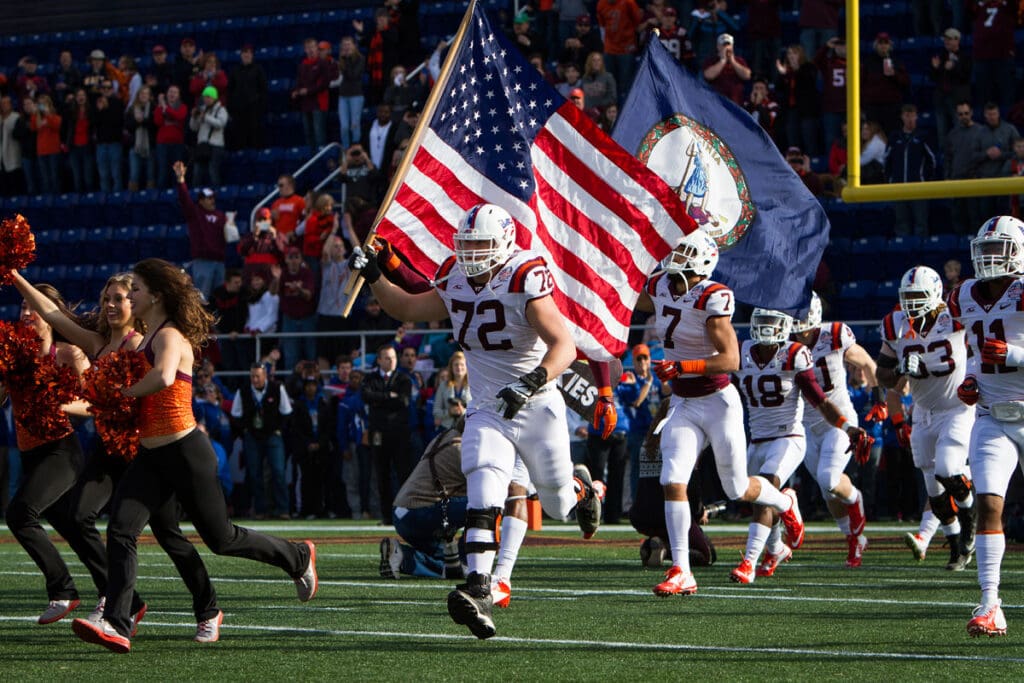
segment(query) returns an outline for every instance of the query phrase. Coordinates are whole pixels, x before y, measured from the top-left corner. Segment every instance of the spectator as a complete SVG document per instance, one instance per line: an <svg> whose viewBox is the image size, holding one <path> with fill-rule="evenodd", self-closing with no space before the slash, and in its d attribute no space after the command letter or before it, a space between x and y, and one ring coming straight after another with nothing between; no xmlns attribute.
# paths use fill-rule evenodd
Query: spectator
<svg viewBox="0 0 1024 683"><path fill-rule="evenodd" d="M302 245L301 252L306 264L314 275L314 282L319 281L320 269L320 260L323 254L325 243L329 237L338 233L339 227L339 219L334 210L334 199L329 193L325 192L317 196L313 205L313 209L307 217L302 228Z"/></svg>
<svg viewBox="0 0 1024 683"><path fill-rule="evenodd" d="M190 90L192 79L201 72L203 52L198 50L195 41L191 38L186 37L180 42L179 55L173 67L173 84L178 86L182 100L188 107L192 106L194 99Z"/></svg>
<svg viewBox="0 0 1024 683"><path fill-rule="evenodd" d="M943 297L945 298L949 292L960 284L966 279L962 273L962 265L960 261L956 259L950 259L945 262L943 266L944 280L944 286Z"/></svg>
<svg viewBox="0 0 1024 683"><path fill-rule="evenodd" d="M391 70L391 82L386 89L383 98L383 102L391 107L393 121L397 123L401 121L405 112L412 106L426 99L427 89L420 79L426 79L426 74L421 71L414 80L407 80L405 66L397 65Z"/></svg>
<svg viewBox="0 0 1024 683"><path fill-rule="evenodd" d="M739 26L733 18L727 13L727 0L705 0L702 7L694 9L691 14L691 20L688 31L693 43L697 64L703 64L708 57L715 54L720 36L726 33L738 34Z"/></svg>
<svg viewBox="0 0 1024 683"><path fill-rule="evenodd" d="M888 33L882 31L876 35L873 45L873 51L863 56L861 66L861 93L863 114L869 119L880 123L884 131L896 129L900 124L900 106L908 99L910 82L910 78L903 64L892 57L892 43Z"/></svg>
<svg viewBox="0 0 1024 683"><path fill-rule="evenodd" d="M227 109L219 100L219 93L216 87L208 86L202 91L199 103L192 113L189 125L191 130L197 133L196 145L193 151L193 181L198 185L208 182L217 185L221 184L220 168L225 149L225 130L229 117Z"/></svg>
<svg viewBox="0 0 1024 683"><path fill-rule="evenodd" d="M596 11L599 25L603 31L605 60L608 65L608 69L621 93L627 92L632 82L636 67L637 31L643 19L642 12L634 0L598 0ZM591 58L588 54L588 65Z"/></svg>
<svg viewBox="0 0 1024 683"><path fill-rule="evenodd" d="M815 64L821 74L823 87L822 96L822 121L825 145L830 148L840 136L840 127L845 124L846 116L846 50L845 37L840 36L830 39L815 55Z"/></svg>
<svg viewBox="0 0 1024 683"><path fill-rule="evenodd" d="M678 13L674 7L667 6L662 11L658 39L675 60L687 68L690 72L695 74L697 69L695 53L687 28L678 24ZM648 33L648 38L654 33Z"/></svg>
<svg viewBox="0 0 1024 683"><path fill-rule="evenodd" d="M103 93L102 85L108 81L113 84L112 91L113 95L119 95L121 89L127 82L123 73L107 61L105 53L99 49L95 49L90 54L90 68L83 78L83 84L93 101Z"/></svg>
<svg viewBox="0 0 1024 683"><path fill-rule="evenodd" d="M272 514L282 519L289 519L289 500L285 472L285 452L282 434L286 418L292 414L293 408L290 398L281 383L267 378L267 370L257 362L250 368L250 383L235 394L232 404L231 414L243 436L246 471L246 482L252 501L252 517L259 519L264 518L267 512L263 473L264 461L269 465L274 509Z"/></svg>
<svg viewBox="0 0 1024 683"><path fill-rule="evenodd" d="M781 16L783 3L779 0L748 0L747 33L747 43L750 53L753 73L764 75L771 72L774 60L781 50L782 28ZM805 50L804 54L813 56L817 52Z"/></svg>
<svg viewBox="0 0 1024 683"><path fill-rule="evenodd" d="M349 271L346 258L347 254L344 242L339 235L333 235L327 239L323 252L320 271L320 286L317 307L316 331L321 332L348 332L353 328L343 313L349 297L345 291L349 277ZM333 359L343 354L348 355L354 345L352 338L332 335L316 337L318 357Z"/></svg>
<svg viewBox="0 0 1024 683"><path fill-rule="evenodd" d="M637 344L632 348L633 370L624 372L619 385L621 389L619 396L629 420L629 427L627 439L627 451L630 464L630 483L631 499L636 501L636 490L639 476L641 447L662 399L668 397L669 387L661 382L651 371L650 348L645 344Z"/></svg>
<svg viewBox="0 0 1024 683"><path fill-rule="evenodd" d="M270 208L273 224L278 234L282 235L286 240L290 241L306 209L306 204L304 198L296 192L296 182L294 177L288 174L282 174L277 181L278 198L272 203Z"/></svg>
<svg viewBox="0 0 1024 683"><path fill-rule="evenodd" d="M24 193L24 174L22 168L22 160L21 145L17 138L17 132L19 124L23 125L20 114L14 110L12 100L9 95L1 95L0 100L0 196L12 196Z"/></svg>
<svg viewBox="0 0 1024 683"><path fill-rule="evenodd" d="M361 43L362 42L366 52L366 70L369 76L369 86L367 96L369 105L376 105L381 101L386 84L385 80L391 69L398 63L401 49L399 32L392 27L390 15L386 8L378 8L375 12L375 30L369 34L364 31L364 22L360 20L353 20L352 24Z"/></svg>
<svg viewBox="0 0 1024 683"><path fill-rule="evenodd" d="M366 141L365 152L374 169L387 169L397 143L397 131L398 125L393 122L391 115L391 109L389 105L382 103L376 106L376 117L368 126L363 136ZM379 201L375 197L374 202Z"/></svg>
<svg viewBox="0 0 1024 683"><path fill-rule="evenodd" d="M288 240L274 227L271 210L263 206L258 212L251 232L243 236L239 241L238 252L243 259L243 274L246 278L257 268L283 267L284 263L284 255Z"/></svg>
<svg viewBox="0 0 1024 683"><path fill-rule="evenodd" d="M861 128L862 146L860 163L861 167L861 184L876 184L886 182L884 169L885 155L887 142L886 137L879 122L868 120L863 123Z"/></svg>
<svg viewBox="0 0 1024 683"><path fill-rule="evenodd" d="M511 36L509 36L510 41L517 47L524 57L526 57L535 52L543 52L544 48L543 42L532 29L531 24L531 19L528 11L524 10L516 14L513 20L513 31Z"/></svg>
<svg viewBox="0 0 1024 683"><path fill-rule="evenodd" d="M733 36L727 33L722 33L717 40L717 54L708 57L703 63L703 74L706 81L721 95L741 106L743 102L744 83L750 80L752 74L750 69L743 58L735 55Z"/></svg>
<svg viewBox="0 0 1024 683"><path fill-rule="evenodd" d="M38 65L35 56L26 56L19 59L18 66L21 71L15 82L15 95L20 99L37 99L39 95L50 93L49 85L42 74L38 73Z"/></svg>
<svg viewBox="0 0 1024 683"><path fill-rule="evenodd" d="M809 191L816 197L820 197L824 192L824 187L818 175L811 170L810 165L810 159L799 147L791 146L786 150L786 160L790 167L800 178Z"/></svg>
<svg viewBox="0 0 1024 683"><path fill-rule="evenodd" d="M185 161L185 128L188 117L188 107L180 100L180 88L176 85L171 85L165 94L158 95L158 103L153 115L156 128L156 150L157 184L160 188L167 187L170 176L169 172L174 164Z"/></svg>
<svg viewBox="0 0 1024 683"><path fill-rule="evenodd" d="M338 67L339 71L338 96L338 107L341 145L347 150L351 144L361 142L361 120L363 105L365 99L362 86L363 77L366 69L366 60L358 50L355 40L350 36L346 36L340 41Z"/></svg>
<svg viewBox="0 0 1024 683"><path fill-rule="evenodd" d="M1021 135L1012 124L1001 120L999 106L994 102L986 102L983 113L984 123L979 127L981 134L981 145L984 155L978 168L978 178L995 178L1004 176L1004 166L1013 156L1014 141ZM1005 199L1001 197L988 196L978 198L980 214L983 221L987 217L997 215L1001 212L1000 207L1005 207Z"/></svg>
<svg viewBox="0 0 1024 683"><path fill-rule="evenodd" d="M408 458L409 444L408 414L412 391L412 380L408 374L397 371L397 355L393 346L387 343L376 348L377 371L369 373L363 382L362 395L368 409L368 440L376 473L383 523L392 524L393 476L399 488L407 477L412 465Z"/></svg>
<svg viewBox="0 0 1024 683"><path fill-rule="evenodd" d="M832 39L836 37L839 24L839 14L844 6L844 0L801 0L798 24L800 31L800 41L807 55L816 54L821 46L827 44Z"/></svg>
<svg viewBox="0 0 1024 683"><path fill-rule="evenodd" d="M891 136L885 157L885 170L888 183L924 182L933 179L935 167L935 155L930 147L917 130L917 122L918 118L916 106L912 104L907 104L902 107L901 118L904 125ZM893 202L894 218L894 230L896 235L907 235L912 233L920 237L928 236L928 204L926 200Z"/></svg>
<svg viewBox="0 0 1024 683"><path fill-rule="evenodd" d="M305 57L299 65L297 72L295 89L291 92L291 96L302 116L303 128L306 144L315 151L326 145L326 107L321 104L321 93L326 93L330 79L328 65L319 58L317 41L313 38L307 38L304 42Z"/></svg>
<svg viewBox="0 0 1024 683"><path fill-rule="evenodd" d="M399 349L398 371L407 374L412 382L412 391L410 397L408 416L409 437L408 450L408 461L411 467L422 455L426 436L433 431L432 411L428 411L426 404L428 400L432 399L433 387L428 385L423 372L417 370L419 341L423 336L407 333L415 328L415 322L407 322L402 324L395 336L394 343Z"/></svg>
<svg viewBox="0 0 1024 683"><path fill-rule="evenodd" d="M767 80L762 77L755 77L752 82L752 87L748 99L744 102L743 107L765 131L775 141L775 126L778 115L779 105L771 99Z"/></svg>
<svg viewBox="0 0 1024 683"><path fill-rule="evenodd" d="M563 64L575 64L578 73L583 73L586 60L589 55L595 52L599 53L603 52L604 46L599 31L593 30L590 14L582 13L575 20L573 35L561 41L563 48L559 56L559 62Z"/></svg>
<svg viewBox="0 0 1024 683"><path fill-rule="evenodd" d="M847 151L847 125L845 122L840 125L840 135L833 140L829 153L828 165L829 173L837 179L846 177Z"/></svg>
<svg viewBox="0 0 1024 683"><path fill-rule="evenodd" d="M972 67L971 57L960 50L961 32L954 28L950 28L942 33L943 48L931 58L929 76L936 87L933 93L934 113L939 145L944 145L946 134L955 124L956 103L970 99Z"/></svg>
<svg viewBox="0 0 1024 683"><path fill-rule="evenodd" d="M143 171L145 167L145 188L156 188L155 164L156 154L156 138L155 107L150 86L143 86L139 91L134 103L125 114L124 127L131 141L129 152L129 191L134 192L140 190Z"/></svg>
<svg viewBox="0 0 1024 683"><path fill-rule="evenodd" d="M177 182L177 194L187 225L190 247L192 281L205 300L208 300L215 286L224 281L225 271L224 263L226 247L224 228L227 219L223 211L216 208L215 191L207 187L200 189L198 205L193 202L185 181L187 166L181 161L175 163L173 168Z"/></svg>
<svg viewBox="0 0 1024 683"><path fill-rule="evenodd" d="M22 114L14 128L14 136L20 147L22 167L25 183L26 194L34 195L39 191L40 185L39 177L40 171L37 152L37 134L32 124L37 115L38 110L36 104L33 100L23 100L22 105L23 109Z"/></svg>
<svg viewBox="0 0 1024 683"><path fill-rule="evenodd" d="M228 81L227 76L221 67L215 53L204 53L198 61L200 68L198 72L193 75L189 82L189 93L193 102L199 102L207 87L213 87L219 92L226 92Z"/></svg>
<svg viewBox="0 0 1024 683"><path fill-rule="evenodd" d="M228 269L225 273L224 281L214 289L210 298L210 308L215 314L215 332L232 336L228 339L219 339L218 344L221 354L221 368L229 372L245 370L250 359L244 359L242 346L237 339L238 335L244 331L248 311L242 286L243 280L242 272L236 269ZM234 377L228 383L237 387Z"/></svg>
<svg viewBox="0 0 1024 683"><path fill-rule="evenodd" d="M385 344L389 344L393 342L396 329L399 327L399 323L384 312L376 298L370 296L366 301L362 315L355 326L355 328L365 333L366 349L375 349Z"/></svg>
<svg viewBox="0 0 1024 683"><path fill-rule="evenodd" d="M913 26L914 34L918 36L933 36L940 32L943 20L944 7L945 3L941 0L915 0L910 3L913 20Z"/></svg>
<svg viewBox="0 0 1024 683"><path fill-rule="evenodd" d="M602 110L597 121L599 127L610 136L612 134L618 115L618 104L610 104Z"/></svg>
<svg viewBox="0 0 1024 683"><path fill-rule="evenodd" d="M336 82L340 75L338 63L334 59L332 53L332 45L327 41L319 41L317 47L317 52L318 56L326 65L328 81L328 89L323 91L319 96L324 111L330 110L330 90L336 87Z"/></svg>
<svg viewBox="0 0 1024 683"><path fill-rule="evenodd" d="M159 98L160 94L165 94L171 85L175 84L174 71L173 65L169 62L166 48L162 44L158 44L153 47L151 52L152 62L144 78L144 83L152 88L154 98Z"/></svg>
<svg viewBox="0 0 1024 683"><path fill-rule="evenodd" d="M346 517L351 514L344 492L344 480L332 481L332 472L340 469L335 462L339 457L336 440L338 411L337 399L325 393L316 378L307 378L303 380L301 395L294 401L292 417L289 423L289 437L291 454L300 471L300 493L297 497L301 504L297 513L308 520L325 517L329 509ZM328 493L328 487L333 487L336 492ZM342 493L338 500L337 490Z"/></svg>
<svg viewBox="0 0 1024 683"><path fill-rule="evenodd" d="M562 73L564 77L564 82L557 84L555 89L568 100L572 91L578 89L582 90L582 81L579 67L573 62L569 62L562 65Z"/></svg>
<svg viewBox="0 0 1024 683"><path fill-rule="evenodd" d="M1013 143L1013 156L1005 162L1003 169L1003 176L1020 177L1024 177L1024 137L1018 137ZM1011 195L1010 204L1010 214L1019 219L1024 217L1021 201L1024 196L1024 194ZM0 112L2 112L2 106L0 106Z"/></svg>
<svg viewBox="0 0 1024 683"><path fill-rule="evenodd" d="M72 100L65 109L62 124L62 134L63 146L67 149L69 165L71 170L74 192L79 193L90 191L94 188L94 176L96 165L93 149L94 131L94 112L86 92L82 87L74 92Z"/></svg>
<svg viewBox="0 0 1024 683"><path fill-rule="evenodd" d="M396 58L399 63L411 64L422 60L421 40L419 22L419 0L384 0L384 6L388 11L390 26L397 30L399 50Z"/></svg>
<svg viewBox="0 0 1024 683"><path fill-rule="evenodd" d="M56 113L53 103L50 97L44 94L39 97L35 108L35 115L31 117L29 127L36 135L36 153L38 162L41 191L47 194L54 194L60 191L58 168L58 160L60 156L60 136L62 117Z"/></svg>
<svg viewBox="0 0 1024 683"><path fill-rule="evenodd" d="M447 367L447 373L444 381L438 382L436 391L434 395L433 416L435 427L442 430L451 428L459 417L465 414L471 394L469 386L466 362L464 352L457 351L451 355Z"/></svg>
<svg viewBox="0 0 1024 683"><path fill-rule="evenodd" d="M1008 111L1015 100L1016 75L1014 33L1021 19L1020 15L1022 11L1017 0L971 0L966 4L973 18L972 28L974 73L974 103L996 102L1004 113Z"/></svg>
<svg viewBox="0 0 1024 683"><path fill-rule="evenodd" d="M70 51L62 50L59 55L57 69L51 74L49 82L51 90L55 99L60 102L66 102L82 84L82 75L75 65Z"/></svg>
<svg viewBox="0 0 1024 683"><path fill-rule="evenodd" d="M247 283L247 314L244 332L252 336L269 334L276 331L279 313L278 278L282 269L278 266L254 268ZM249 358L255 357L255 343L243 344L245 356ZM273 360L271 367L281 355L275 348L270 351L262 351ZM265 340L262 348L266 349L269 342Z"/></svg>
<svg viewBox="0 0 1024 683"><path fill-rule="evenodd" d="M317 357L314 338L306 334L315 330L316 292L316 280L313 272L303 261L303 255L298 247L289 247L285 256L285 267L282 271L280 279L280 297L281 331L288 333L304 333L299 337L282 337L281 349L285 364L293 365L301 361L315 361Z"/></svg>
<svg viewBox="0 0 1024 683"><path fill-rule="evenodd" d="M944 165L947 179L954 180L976 178L981 163L986 157L981 128L973 120L973 109L968 101L963 101L957 104L956 111L958 125L948 133L945 146ZM961 235L973 235L982 221L979 201L973 197L953 199L952 226L955 232Z"/></svg>
<svg viewBox="0 0 1024 683"><path fill-rule="evenodd" d="M371 484L373 476L368 433L366 429L368 418L368 411L362 395L362 384L366 374L362 370L353 368L348 376L347 387L339 400L338 417L338 444L343 460L349 464L344 480L355 485L353 492L359 500L359 519L373 519L375 510L379 510L379 502ZM354 518L356 515L356 507L351 503ZM339 374L344 365L339 362ZM349 501L353 501L354 496L349 496Z"/></svg>
<svg viewBox="0 0 1024 683"><path fill-rule="evenodd" d="M101 95L95 99L94 126L96 145L96 161L99 173L100 189L104 192L120 191L124 189L122 173L123 159L123 137L125 109L121 99L114 94L114 81L105 79L101 86Z"/></svg>
<svg viewBox="0 0 1024 683"><path fill-rule="evenodd" d="M233 68L229 77L226 94L231 124L228 129L232 149L248 149L264 147L264 118L267 110L268 86L266 73L261 65L254 63L254 50L252 44L244 44L240 52L240 63Z"/></svg>
<svg viewBox="0 0 1024 683"><path fill-rule="evenodd" d="M144 83L141 74L139 74L136 61L132 56L125 54L120 57L118 61L118 68L124 75L126 82L126 88L122 89L119 94L123 103L126 108L131 107L134 103L139 91Z"/></svg>
<svg viewBox="0 0 1024 683"><path fill-rule="evenodd" d="M598 109L618 102L617 85L616 78L605 69L605 60L601 53L593 52L587 57L585 69L582 80L582 88L585 94L585 109Z"/></svg>
<svg viewBox="0 0 1024 683"><path fill-rule="evenodd" d="M540 0L535 7L535 32L539 48L538 52L547 57L554 58L558 50L558 26L556 4L555 0Z"/></svg>
<svg viewBox="0 0 1024 683"><path fill-rule="evenodd" d="M817 70L813 64L809 62L802 46L794 43L786 49L785 61L776 60L777 83L776 92L784 118L786 144L792 146L801 146L810 156L817 156L820 152L818 137L819 123L821 119L820 95L817 89Z"/></svg>
<svg viewBox="0 0 1024 683"><path fill-rule="evenodd" d="M223 411L220 391L220 387L209 378L199 378L200 371L197 371L194 386L194 393L192 407L197 424L202 425L212 440L218 443L226 450L231 449L233 440L230 419L227 414Z"/></svg>

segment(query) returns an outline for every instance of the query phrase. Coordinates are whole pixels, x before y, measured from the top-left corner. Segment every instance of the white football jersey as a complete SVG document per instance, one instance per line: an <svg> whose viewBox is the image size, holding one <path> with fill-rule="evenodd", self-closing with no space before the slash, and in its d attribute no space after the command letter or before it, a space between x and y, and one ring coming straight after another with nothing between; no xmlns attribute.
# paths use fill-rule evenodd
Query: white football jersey
<svg viewBox="0 0 1024 683"><path fill-rule="evenodd" d="M554 289L553 278L541 254L528 250L517 251L495 274L490 281L482 286L474 285L457 266L455 257L451 256L441 265L435 277L438 292L448 309L457 343L466 356L472 403L495 403L495 396L504 386L535 369L540 363L548 348L525 316L528 301L551 295Z"/></svg>
<svg viewBox="0 0 1024 683"><path fill-rule="evenodd" d="M740 392L748 406L748 421L751 438L755 440L805 434L802 420L804 409L804 401L795 380L796 374L813 368L813 361L809 348L797 342L789 341L780 345L773 357L763 366L754 357L752 351L756 344L753 340L748 340L742 343L740 354L740 368L735 374L739 384Z"/></svg>
<svg viewBox="0 0 1024 683"><path fill-rule="evenodd" d="M978 299L977 280L969 279L951 292L948 301L949 313L963 326L967 344L972 351L967 361L967 372L976 378L980 391L979 404L987 406L999 401L1024 400L1024 370L1016 367L990 365L981 362L981 348L986 338L998 338L1013 346L1024 346L1024 278L1019 278L1011 284L997 301L984 303Z"/></svg>
<svg viewBox="0 0 1024 683"><path fill-rule="evenodd" d="M933 324L922 332L915 331L905 311L895 310L886 315L881 324L882 343L891 350L901 364L910 353L920 354L921 362L917 377L910 377L909 382L915 405L930 411L942 411L962 406L956 395L956 390L965 377L967 356L964 327L954 319L946 308L939 312Z"/></svg>
<svg viewBox="0 0 1024 683"><path fill-rule="evenodd" d="M816 378L827 398L852 425L858 425L856 412L850 399L847 387L847 375L844 360L846 350L856 343L856 338L849 326L840 322L822 323L819 328L816 342L810 348L814 364ZM821 425L830 426L818 410L811 410L804 413L804 424L807 430Z"/></svg>

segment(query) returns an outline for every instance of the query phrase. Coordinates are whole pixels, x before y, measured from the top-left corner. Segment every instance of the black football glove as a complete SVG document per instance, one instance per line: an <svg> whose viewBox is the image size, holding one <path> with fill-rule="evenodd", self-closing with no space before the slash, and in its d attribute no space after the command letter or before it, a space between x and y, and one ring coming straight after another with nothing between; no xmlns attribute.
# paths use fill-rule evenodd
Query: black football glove
<svg viewBox="0 0 1024 683"><path fill-rule="evenodd" d="M349 266L352 271L359 272L368 284L372 284L378 280L381 276L381 271L377 261L377 254L372 248L365 251L362 248L357 246L353 251L349 260Z"/></svg>
<svg viewBox="0 0 1024 683"><path fill-rule="evenodd" d="M543 367L539 366L534 370L502 388L496 396L501 402L498 407L502 412L504 419L512 419L531 396L547 383L547 372Z"/></svg>

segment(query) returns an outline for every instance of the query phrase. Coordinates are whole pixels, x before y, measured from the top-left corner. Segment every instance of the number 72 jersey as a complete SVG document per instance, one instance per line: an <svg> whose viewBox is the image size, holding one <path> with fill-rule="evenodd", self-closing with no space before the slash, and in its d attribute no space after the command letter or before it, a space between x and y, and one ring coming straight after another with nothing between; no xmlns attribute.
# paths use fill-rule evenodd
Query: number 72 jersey
<svg viewBox="0 0 1024 683"><path fill-rule="evenodd" d="M910 353L918 354L922 360L917 374L910 377L910 387L915 405L930 411L942 411L962 406L956 395L956 389L965 378L967 353L965 344L964 327L951 316L948 310L941 310L932 325L922 332L914 331L906 314L901 310L893 310L882 320L881 329L883 343L892 351L901 365Z"/></svg>
<svg viewBox="0 0 1024 683"><path fill-rule="evenodd" d="M967 373L976 377L980 391L980 404L986 406L998 401L1024 400L1024 372L1018 367L981 363L981 350L986 338L998 339L1015 346L1024 346L1024 278L1017 278L996 302L982 302L976 296L977 280L971 279L964 282L950 293L947 304L949 312L965 329L967 344L972 352L967 363Z"/></svg>

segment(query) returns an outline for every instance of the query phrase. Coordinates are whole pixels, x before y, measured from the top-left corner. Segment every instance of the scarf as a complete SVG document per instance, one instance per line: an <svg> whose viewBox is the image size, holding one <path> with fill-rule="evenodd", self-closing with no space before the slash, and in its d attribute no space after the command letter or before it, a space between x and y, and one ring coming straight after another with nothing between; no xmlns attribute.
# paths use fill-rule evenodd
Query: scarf
<svg viewBox="0 0 1024 683"><path fill-rule="evenodd" d="M141 110L142 116L142 121L136 119L139 124L136 128L135 132L133 150L140 158L148 158L151 150L149 133L146 127L141 123L150 118L152 103L150 102L141 106L137 104L133 107L133 113L137 115Z"/></svg>

